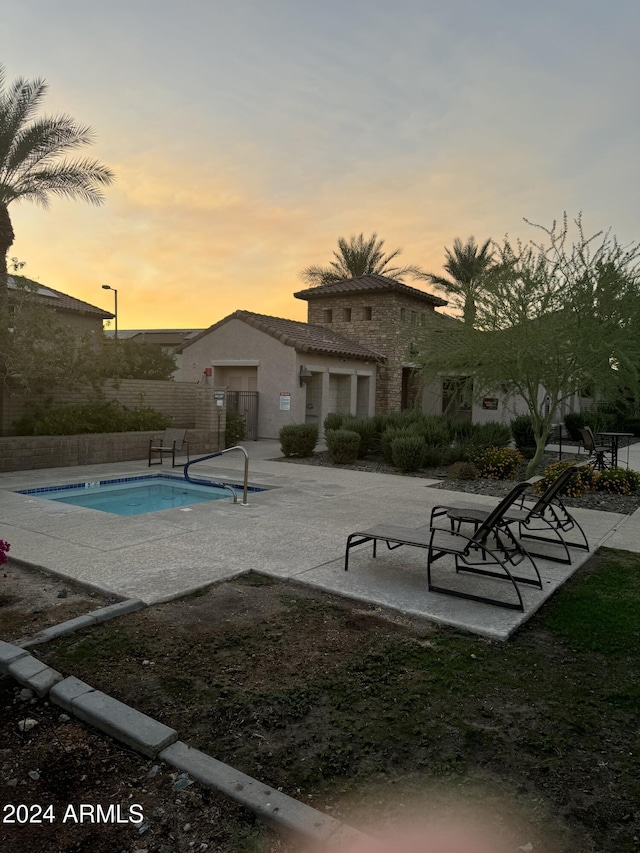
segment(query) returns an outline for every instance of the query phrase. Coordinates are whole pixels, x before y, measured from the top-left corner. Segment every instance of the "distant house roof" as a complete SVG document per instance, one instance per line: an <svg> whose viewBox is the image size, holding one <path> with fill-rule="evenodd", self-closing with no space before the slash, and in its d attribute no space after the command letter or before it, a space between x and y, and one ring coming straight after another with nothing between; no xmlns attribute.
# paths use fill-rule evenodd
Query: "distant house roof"
<svg viewBox="0 0 640 853"><path fill-rule="evenodd" d="M85 314L90 314L105 319L112 319L114 314L71 296L22 276L8 275L7 281L9 290L16 290L21 285L26 286L41 303L49 305L53 308Z"/></svg>
<svg viewBox="0 0 640 853"><path fill-rule="evenodd" d="M196 329L152 329L130 330L119 330L118 335L119 339L126 340L126 339L148 344L156 344L164 346L180 346L204 330L200 328ZM108 337L114 337L116 331L112 330L107 330L104 334Z"/></svg>
<svg viewBox="0 0 640 853"><path fill-rule="evenodd" d="M198 340L231 320L236 319L275 338L284 344L293 347L299 351L351 357L367 360L380 361L386 360L385 356L325 327L287 319L258 314L242 310L237 310L186 342L177 352L182 352Z"/></svg>
<svg viewBox="0 0 640 853"><path fill-rule="evenodd" d="M316 299L326 296L348 294L363 292L395 292L423 300L434 306L443 306L448 304L446 300L382 275L372 274L334 282L303 290L293 293L295 297L303 300Z"/></svg>

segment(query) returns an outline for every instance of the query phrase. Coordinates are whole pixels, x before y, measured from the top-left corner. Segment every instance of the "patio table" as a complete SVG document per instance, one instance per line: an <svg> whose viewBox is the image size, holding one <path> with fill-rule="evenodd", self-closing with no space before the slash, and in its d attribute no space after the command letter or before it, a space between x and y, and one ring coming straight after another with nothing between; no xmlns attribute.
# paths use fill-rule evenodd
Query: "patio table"
<svg viewBox="0 0 640 853"><path fill-rule="evenodd" d="M605 438L610 439L612 460L612 467L617 467L618 461L619 442L621 438L633 438L635 433L608 431L603 432L598 432L598 435ZM629 445L627 443L627 469L629 466L629 453L628 449Z"/></svg>

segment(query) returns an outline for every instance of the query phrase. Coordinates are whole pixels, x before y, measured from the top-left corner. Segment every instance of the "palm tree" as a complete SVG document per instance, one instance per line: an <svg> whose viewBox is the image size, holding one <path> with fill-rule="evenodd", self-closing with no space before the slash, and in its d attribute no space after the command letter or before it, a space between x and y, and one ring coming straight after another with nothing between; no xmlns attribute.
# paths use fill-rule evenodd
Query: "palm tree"
<svg viewBox="0 0 640 853"><path fill-rule="evenodd" d="M311 287L360 276L375 274L382 275L401 281L403 276L410 275L416 276L425 275L418 266L399 267L390 265L403 251L399 248L388 254L384 254L383 249L384 241L378 238L375 232L366 241L362 232L357 238L354 234L347 240L342 237L338 239L338 251L333 252L335 260L331 261L327 267L311 266L300 272L301 278Z"/></svg>
<svg viewBox="0 0 640 853"><path fill-rule="evenodd" d="M453 251L445 248L446 258L444 270L449 274L450 278L428 273L423 275L429 282L443 288L446 292L454 295L458 304L462 306L464 322L470 326L474 325L476 317L476 300L484 285L488 271L494 266L494 253L490 249L491 239L486 240L480 248L472 235L464 245L459 237L454 240Z"/></svg>
<svg viewBox="0 0 640 853"><path fill-rule="evenodd" d="M31 81L20 78L5 87L5 67L0 66L0 308L7 297L7 254L14 240L14 233L8 208L13 201L30 200L48 208L51 196L78 198L96 205L101 204L104 199L101 189L113 182L114 175L108 168L96 161L86 158L64 159L66 153L92 143L94 134L89 127L79 125L67 115L38 118L34 116L47 90L47 83L39 78Z"/></svg>

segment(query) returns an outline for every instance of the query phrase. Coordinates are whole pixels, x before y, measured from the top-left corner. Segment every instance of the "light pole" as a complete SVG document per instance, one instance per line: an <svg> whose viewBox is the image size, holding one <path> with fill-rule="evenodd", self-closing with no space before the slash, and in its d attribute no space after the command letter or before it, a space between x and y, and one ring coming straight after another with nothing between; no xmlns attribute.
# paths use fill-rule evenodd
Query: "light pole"
<svg viewBox="0 0 640 853"><path fill-rule="evenodd" d="M115 304L114 308L115 326L115 341L118 342L118 290L108 285L102 285L102 289L108 290L112 290L114 293L114 298Z"/></svg>

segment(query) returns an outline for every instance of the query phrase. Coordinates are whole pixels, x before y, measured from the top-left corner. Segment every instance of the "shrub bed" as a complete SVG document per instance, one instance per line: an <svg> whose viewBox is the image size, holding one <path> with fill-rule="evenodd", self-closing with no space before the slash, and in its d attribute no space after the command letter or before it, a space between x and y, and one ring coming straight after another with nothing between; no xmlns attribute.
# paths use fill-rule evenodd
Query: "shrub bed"
<svg viewBox="0 0 640 853"><path fill-rule="evenodd" d="M318 426L310 424L292 424L282 427L279 433L279 437L282 453L287 457L291 456L308 457L312 455L318 440Z"/></svg>
<svg viewBox="0 0 640 853"><path fill-rule="evenodd" d="M172 425L172 419L159 411L146 407L129 409L117 401L113 400L96 399L79 404L54 404L49 406L35 408L14 422L15 434L27 436L50 435L74 435L98 433L137 432L153 430L163 430Z"/></svg>
<svg viewBox="0 0 640 853"><path fill-rule="evenodd" d="M512 479L523 465L523 457L517 450L510 448L498 448L490 447L476 454L471 461L475 464L479 476L489 479L500 480Z"/></svg>
<svg viewBox="0 0 640 853"><path fill-rule="evenodd" d="M416 471L424 466L426 446L423 438L419 435L409 432L405 435L397 436L391 443L391 453L394 466L398 468L404 473L411 473Z"/></svg>
<svg viewBox="0 0 640 853"><path fill-rule="evenodd" d="M360 437L358 433L351 430L338 429L327 431L325 436L330 460L335 464L349 464L355 462L358 456L360 441Z"/></svg>

